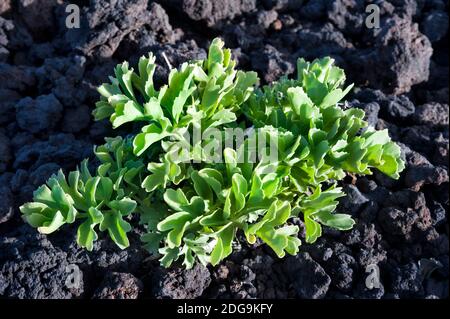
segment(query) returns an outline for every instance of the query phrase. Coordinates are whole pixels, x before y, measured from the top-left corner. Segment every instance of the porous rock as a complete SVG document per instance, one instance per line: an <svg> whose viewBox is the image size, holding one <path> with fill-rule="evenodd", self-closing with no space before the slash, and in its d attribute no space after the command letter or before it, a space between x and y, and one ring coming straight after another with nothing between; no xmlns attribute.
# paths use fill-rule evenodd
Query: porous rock
<svg viewBox="0 0 450 319"><path fill-rule="evenodd" d="M284 267L286 274L291 281L294 288L299 298L314 299L324 298L329 288L331 282L330 278L323 268L318 263L314 261L308 253L301 253L294 257L287 257Z"/></svg>
<svg viewBox="0 0 450 319"><path fill-rule="evenodd" d="M143 285L141 281L130 273L125 273L111 272L106 274L106 275L93 295L93 299L137 299L140 293L143 289Z"/></svg>
<svg viewBox="0 0 450 319"><path fill-rule="evenodd" d="M19 101L16 107L16 118L19 125L22 129L32 133L36 133L47 130L51 130L55 127L62 115L63 108L61 104L53 94L39 96L37 99L34 99L27 97Z"/></svg>
<svg viewBox="0 0 450 319"><path fill-rule="evenodd" d="M192 269L158 269L152 276L152 293L157 298L186 299L191 299L200 297L211 282L211 278L209 270L200 264L196 264Z"/></svg>

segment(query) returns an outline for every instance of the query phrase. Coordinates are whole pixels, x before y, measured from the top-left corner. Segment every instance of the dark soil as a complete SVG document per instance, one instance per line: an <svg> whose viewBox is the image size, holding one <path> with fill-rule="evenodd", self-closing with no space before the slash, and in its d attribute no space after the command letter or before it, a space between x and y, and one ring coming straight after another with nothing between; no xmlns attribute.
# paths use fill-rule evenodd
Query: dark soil
<svg viewBox="0 0 450 319"><path fill-rule="evenodd" d="M68 30L65 25L67 3L54 0L0 0L0 298L392 298L448 298L449 292L449 181L448 176L449 128L448 0L406 0L374 1L381 9L380 29L370 29L365 26L367 0L233 0L219 1L197 0L173 0L152 2L147 0L71 0L81 7L81 28ZM400 143L408 165L397 182L377 173L369 177L348 178L345 188L348 196L342 200L339 210L353 215L357 222L353 230L339 233L326 228L324 236L313 245L303 244L298 256L278 259L267 246L250 246L241 237L233 255L216 268L197 266L190 271L179 268L163 269L141 247L138 231L131 235L131 248L122 251L106 238L100 238L91 253L78 248L75 242L76 227L67 227L49 236L41 235L21 220L18 206L32 198L32 191L60 168L71 170L85 157L92 156L92 146L103 142L103 137L117 135L106 121L94 123L90 113L98 96L94 87L106 81L114 66L125 59L134 64L141 55L150 51L154 52L160 65L156 73L157 83L163 83L169 72L162 58L163 51L173 66L188 59L204 57L210 40L216 36L221 36L237 58L240 68L258 70L263 84L294 73L296 57L312 59L330 54L348 74L348 83L355 82L357 87L349 98L350 105L366 110L369 123L379 128L388 128L393 139ZM378 265L381 281L379 288L368 289L365 283L370 265ZM83 279L76 288L66 283L74 267Z"/></svg>

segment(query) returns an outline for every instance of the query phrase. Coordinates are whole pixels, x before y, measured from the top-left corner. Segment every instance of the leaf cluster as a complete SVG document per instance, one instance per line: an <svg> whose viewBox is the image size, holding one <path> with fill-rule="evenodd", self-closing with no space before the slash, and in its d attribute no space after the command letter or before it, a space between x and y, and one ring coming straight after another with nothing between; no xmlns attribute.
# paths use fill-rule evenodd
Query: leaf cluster
<svg viewBox="0 0 450 319"><path fill-rule="evenodd" d="M317 59L311 63L298 59L296 79L284 78L260 89L256 73L235 70L236 63L220 39L213 39L206 60L185 63L170 72L167 84L159 88L154 86L155 58L151 53L140 59L136 71L125 62L116 67L110 81L98 88L101 97L93 112L95 120L109 119L113 127L132 124L139 127L139 132L125 137L106 138L106 143L93 149L99 164L94 175L89 171L87 159L77 169L66 176L61 170L34 192L33 201L20 207L23 218L42 233L50 234L65 224L78 222L77 243L91 251L100 231L107 231L111 239L122 249L130 245L127 234L132 230L131 218L135 215L147 232L141 238L145 248L152 254L158 256L161 264L167 268L179 259L188 269L197 262L215 265L231 254L238 233L242 233L250 244L261 241L268 245L280 257L297 254L300 246L298 219L302 220L306 228L306 241L311 244L321 235L323 226L344 230L352 228L354 222L350 215L335 213L339 198L345 195L337 183L347 173L370 174L374 168L396 179L405 166L398 146L390 140L387 130L379 131L367 126L363 110L348 108L341 102L352 86L344 88L345 74L330 58ZM242 143L234 148L222 145L219 138L231 138L226 129L245 128L247 132ZM193 142L189 138L197 130L206 138ZM269 155L273 140L276 145L275 158ZM222 162L210 162L211 155L222 157ZM205 154L204 149L213 149L213 154ZM220 137L213 135L218 129ZM260 154L257 161L251 159Z"/></svg>

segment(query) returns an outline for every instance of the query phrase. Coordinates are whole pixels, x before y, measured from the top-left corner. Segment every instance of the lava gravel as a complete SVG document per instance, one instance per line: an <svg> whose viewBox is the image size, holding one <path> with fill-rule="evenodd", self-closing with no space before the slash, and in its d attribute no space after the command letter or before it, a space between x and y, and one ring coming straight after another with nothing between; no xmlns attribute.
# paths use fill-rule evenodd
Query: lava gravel
<svg viewBox="0 0 450 319"><path fill-rule="evenodd" d="M65 22L67 1L39 0L1 0L0 5L0 298L362 298L449 298L449 180L448 176L449 128L448 0L401 0L379 1L353 0L228 0L224 1L184 0L153 1L143 0L71 0L80 7L80 28L67 29ZM241 235L232 255L216 267L196 266L188 271L177 265L170 269L162 269L141 246L138 228L130 234L130 248L122 251L102 235L90 253L76 246L76 227L69 226L51 235L42 235L22 221L18 207L31 199L33 190L59 169L72 170L84 158L92 156L93 145L102 143L104 137L121 134L112 130L107 121L93 122L91 112L98 97L95 87L107 80L116 64L126 59L134 66L140 56L153 51L159 64L155 73L155 83L160 85L166 81L169 72L163 54L174 67L189 59L204 58L209 42L216 36L222 37L238 62L239 68L258 71L262 85L283 76L294 76L296 57L311 59L329 55L346 71L348 83L355 82L355 88L347 98L349 106L364 109L369 123L379 129L388 128L391 136L401 147L407 167L397 182L378 173L367 177L349 176L342 184L348 195L341 200L337 211L351 214L357 223L351 231L339 232L324 228L324 235L314 244L303 244L298 255L280 259L265 245L249 245ZM365 8L371 2L380 7L379 28L367 28ZM366 281L375 269L381 281L371 290ZM303 221L297 220L300 229L304 231Z"/></svg>

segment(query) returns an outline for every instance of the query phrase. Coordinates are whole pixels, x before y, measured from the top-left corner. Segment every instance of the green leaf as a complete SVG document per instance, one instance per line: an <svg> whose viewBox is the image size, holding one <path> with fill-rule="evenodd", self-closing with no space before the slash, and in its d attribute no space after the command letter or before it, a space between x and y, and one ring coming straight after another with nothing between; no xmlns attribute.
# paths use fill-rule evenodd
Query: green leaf
<svg viewBox="0 0 450 319"><path fill-rule="evenodd" d="M325 97L328 93L328 90L326 85L317 79L315 74L311 73L304 72L303 77L303 84L306 90L305 90L310 99L314 102L315 105L320 105Z"/></svg>
<svg viewBox="0 0 450 319"><path fill-rule="evenodd" d="M224 54L221 48L225 45L224 44L222 40L218 38L215 38L212 42L209 48L208 56L207 65L208 70L211 70L214 64L222 64L224 60Z"/></svg>
<svg viewBox="0 0 450 319"><path fill-rule="evenodd" d="M151 232L153 233L147 233L141 236L141 240L144 244L144 248L151 254L154 255L158 254L158 251L160 247L160 244L164 237L164 234L159 233L155 233Z"/></svg>
<svg viewBox="0 0 450 319"><path fill-rule="evenodd" d="M186 212L177 212L172 214L167 217L157 225L157 229L160 231L167 231L169 230L178 228L179 229L183 227L185 223L191 220L192 219L192 215L190 213Z"/></svg>
<svg viewBox="0 0 450 319"><path fill-rule="evenodd" d="M307 243L314 243L317 239L317 238L321 236L322 232L322 229L320 224L315 221L308 215L304 215L305 229L306 227L305 235L305 239Z"/></svg>
<svg viewBox="0 0 450 319"><path fill-rule="evenodd" d="M247 182L243 176L241 174L235 173L232 178L232 189L235 200L235 207L237 213L245 207L245 199L247 192Z"/></svg>
<svg viewBox="0 0 450 319"><path fill-rule="evenodd" d="M98 236L94 229L95 226L99 224L103 221L103 215L98 209L91 207L88 212L88 216L85 222L84 222L78 227L77 234L77 242L79 246L84 247L89 251L92 251L93 247L93 241L97 240Z"/></svg>
<svg viewBox="0 0 450 319"><path fill-rule="evenodd" d="M113 193L113 183L111 179L107 177L100 177L99 182L97 185L97 187L95 195L96 199L95 202L106 202L110 201L111 197Z"/></svg>
<svg viewBox="0 0 450 319"><path fill-rule="evenodd" d="M348 230L352 228L355 223L355 222L351 217L351 215L343 214L332 214L331 212L322 210L313 216L318 220L318 221L324 225L341 230Z"/></svg>
<svg viewBox="0 0 450 319"><path fill-rule="evenodd" d="M162 93L162 97L160 100L161 104L169 113L174 121L174 122L178 122L184 106L189 96L194 92L195 88L192 84L193 79L194 75L194 66L186 64L183 64L180 71L174 69L170 71L168 83L170 83L165 88L160 90L160 96Z"/></svg>
<svg viewBox="0 0 450 319"><path fill-rule="evenodd" d="M344 96L347 95L353 86L353 84L347 87L344 91L341 89L336 89L330 92L325 96L320 105L320 107L328 107L336 104L343 99Z"/></svg>
<svg viewBox="0 0 450 319"><path fill-rule="evenodd" d="M166 137L172 134L168 131L170 124L167 120L161 119L158 123L154 123L147 125L142 128L142 133L137 134L133 141L133 150L135 155L139 156L143 154L152 144L161 140Z"/></svg>
<svg viewBox="0 0 450 319"><path fill-rule="evenodd" d="M168 212L168 207L164 203L157 200L151 200L148 198L142 202L140 206L140 224L145 224L148 230L153 232L157 232L157 224L167 216Z"/></svg>
<svg viewBox="0 0 450 319"><path fill-rule="evenodd" d="M239 172L237 166L237 155L235 151L233 149L229 148L225 148L223 152L224 154L224 160L226 164L228 178L231 179L232 175L236 172Z"/></svg>
<svg viewBox="0 0 450 319"><path fill-rule="evenodd" d="M162 118L164 115L163 111L159 102L155 97L152 97L148 102L144 104L144 111L145 115L150 117L150 118L154 120L158 120Z"/></svg>
<svg viewBox="0 0 450 319"><path fill-rule="evenodd" d="M182 210L181 206L186 205L189 203L183 191L180 189L172 190L174 189L167 189L165 193L164 194L164 199L167 204L173 209L176 211L182 211Z"/></svg>
<svg viewBox="0 0 450 319"><path fill-rule="evenodd" d="M287 89L287 94L294 109L294 110L297 114L298 115L302 117L302 115L306 118L312 118L313 103L306 93L304 91L302 87L295 87ZM305 114L301 114L301 108L304 107L306 111L302 112Z"/></svg>
<svg viewBox="0 0 450 319"><path fill-rule="evenodd" d="M95 103L95 108L92 112L93 115L95 120L98 121L103 119L108 118L113 114L114 114L114 107L111 106L109 102L103 101L99 101Z"/></svg>
<svg viewBox="0 0 450 319"><path fill-rule="evenodd" d="M222 189L222 186L224 183L222 175L219 171L211 168L204 168L198 172L199 176L206 182L215 193L217 197L220 197Z"/></svg>
<svg viewBox="0 0 450 319"><path fill-rule="evenodd" d="M197 194L201 197L206 200L212 200L213 193L212 192L211 188L204 178L202 178L198 171L192 171L191 176L191 180L192 178L194 188Z"/></svg>
<svg viewBox="0 0 450 319"><path fill-rule="evenodd" d="M223 109L216 113L212 116L210 122L212 122L208 124L208 127L217 127L227 123L234 122L236 121L236 117L235 113L228 109Z"/></svg>
<svg viewBox="0 0 450 319"><path fill-rule="evenodd" d="M182 205L181 208L182 210L187 212L194 216L200 216L204 213L207 208L207 202L202 198L197 196L193 196L187 205Z"/></svg>
<svg viewBox="0 0 450 319"><path fill-rule="evenodd" d="M405 167L404 161L400 158L400 147L396 144L392 142L386 144L383 148L382 163L381 165L377 167L381 172L395 179L399 179L399 174Z"/></svg>
<svg viewBox="0 0 450 319"><path fill-rule="evenodd" d="M224 226L216 233L216 238L217 242L211 254L210 261L213 266L217 265L219 262L231 254L232 250L232 241L234 237L236 228L231 223Z"/></svg>
<svg viewBox="0 0 450 319"><path fill-rule="evenodd" d="M138 68L139 70L139 86L140 90L147 98L156 96L156 94L153 83L153 75L156 67L155 63L156 57L150 52L147 59L144 55L139 60Z"/></svg>
<svg viewBox="0 0 450 319"><path fill-rule="evenodd" d="M118 82L122 91L126 94L125 95L131 99L134 99L134 94L133 87L131 79L133 71L133 69L129 69L129 67L128 62L124 61L121 65L117 65L115 69L115 75Z"/></svg>
<svg viewBox="0 0 450 319"><path fill-rule="evenodd" d="M281 182L276 173L269 173L271 174L267 174L262 180L262 183L261 188L263 192L265 198L271 198L275 196L279 188L280 182Z"/></svg>
<svg viewBox="0 0 450 319"><path fill-rule="evenodd" d="M362 136L363 136L365 140L364 143L364 147L367 148L376 145L383 145L388 143L391 142L387 129L376 131L372 128L367 129Z"/></svg>
<svg viewBox="0 0 450 319"><path fill-rule="evenodd" d="M165 186L166 182L166 173L165 164L161 164L157 163L152 165L150 171L151 169L152 174L147 176L143 181L141 185L148 192L153 192L156 188L161 186Z"/></svg>
<svg viewBox="0 0 450 319"><path fill-rule="evenodd" d="M245 236L253 243L255 239L253 235L255 234L262 239L265 243L269 245L280 258L284 257L286 250L289 253L294 253L299 250L297 249L301 242L297 237L298 230L298 226L283 226L291 215L291 207L288 201L274 201L267 212L260 221L248 227L245 231Z"/></svg>
<svg viewBox="0 0 450 319"><path fill-rule="evenodd" d="M187 227L189 224L189 222L185 222L185 223L174 228L167 234L167 242L168 246L172 248L174 247L178 247L180 246L182 242L183 236Z"/></svg>
<svg viewBox="0 0 450 319"><path fill-rule="evenodd" d="M180 252L178 247L171 248L169 247L164 247L159 250L159 251L162 256L161 260L160 258L160 263L163 267L167 268L171 266L173 262L177 260L179 256L179 252Z"/></svg>
<svg viewBox="0 0 450 319"><path fill-rule="evenodd" d="M58 229L65 223L64 218L60 211L56 211L51 220L42 222L42 226L38 227L38 231L43 234L49 234L57 230Z"/></svg>
<svg viewBox="0 0 450 319"><path fill-rule="evenodd" d="M100 230L103 231L107 230L109 235L119 248L124 249L129 246L129 241L126 233L130 231L132 227L129 223L123 220L122 214L118 211L112 211L105 214L103 220L100 224Z"/></svg>
<svg viewBox="0 0 450 319"><path fill-rule="evenodd" d="M203 217L199 221L201 225L206 226L219 226L223 225L227 223L227 217L221 209L216 210L210 214Z"/></svg>
<svg viewBox="0 0 450 319"><path fill-rule="evenodd" d="M114 84L102 84L97 90L103 97L108 98L113 95L120 94L121 94L120 88L119 88L117 84L113 83Z"/></svg>
<svg viewBox="0 0 450 319"><path fill-rule="evenodd" d="M114 129L126 123L140 119L144 117L142 110L142 108L137 102L129 100L127 102L117 105L115 109L115 113L111 115L111 121Z"/></svg>
<svg viewBox="0 0 450 319"><path fill-rule="evenodd" d="M182 253L183 252L185 256L183 263L183 265L187 268L185 269L190 269L194 266L195 260L194 255L193 257L193 252L188 246L184 246Z"/></svg>
<svg viewBox="0 0 450 319"><path fill-rule="evenodd" d="M124 216L128 216L130 214L135 210L137 205L136 201L126 197L120 200L116 200L109 202L108 206L113 209L119 212Z"/></svg>

